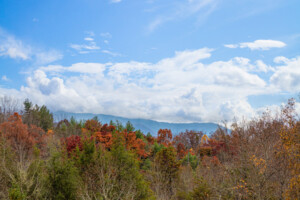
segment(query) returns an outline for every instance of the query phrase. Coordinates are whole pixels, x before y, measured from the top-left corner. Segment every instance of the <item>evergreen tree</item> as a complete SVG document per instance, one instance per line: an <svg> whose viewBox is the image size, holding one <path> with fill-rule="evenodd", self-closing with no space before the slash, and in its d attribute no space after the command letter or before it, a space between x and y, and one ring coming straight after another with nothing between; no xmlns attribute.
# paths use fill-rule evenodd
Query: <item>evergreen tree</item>
<svg viewBox="0 0 300 200"><path fill-rule="evenodd" d="M111 150L111 155L113 164L116 171L117 177L119 184L116 191L124 191L124 189L127 191L121 199L137 199L135 200L144 199L153 199L152 193L147 183L139 171L139 167L138 162L134 155L126 150L122 136L115 132L114 137L114 143Z"/></svg>
<svg viewBox="0 0 300 200"><path fill-rule="evenodd" d="M58 200L73 200L78 199L80 180L79 173L77 169L74 165L72 161L66 158L60 153L57 152L53 154L48 162L47 170L46 185L47 187L45 195L45 199Z"/></svg>
<svg viewBox="0 0 300 200"><path fill-rule="evenodd" d="M33 106L32 102L31 102L27 99L23 102L24 106L24 112L23 119L24 123L28 125L28 126L33 125L40 127L46 132L53 127L53 115L46 106L39 107L38 105Z"/></svg>

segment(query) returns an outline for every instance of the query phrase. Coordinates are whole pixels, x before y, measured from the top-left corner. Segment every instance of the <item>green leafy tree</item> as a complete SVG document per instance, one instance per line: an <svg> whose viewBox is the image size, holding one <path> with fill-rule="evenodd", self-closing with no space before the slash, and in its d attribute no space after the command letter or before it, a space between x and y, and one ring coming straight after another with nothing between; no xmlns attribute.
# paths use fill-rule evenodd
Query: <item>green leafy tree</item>
<svg viewBox="0 0 300 200"><path fill-rule="evenodd" d="M135 129L133 125L129 120L126 124L125 129L128 131L126 132L131 132L135 131Z"/></svg>
<svg viewBox="0 0 300 200"><path fill-rule="evenodd" d="M23 119L24 123L28 125L28 126L33 125L40 127L46 132L53 127L53 115L46 106L39 107L38 105L33 106L32 102L31 102L27 99L26 99L23 104L24 104L24 112Z"/></svg>
<svg viewBox="0 0 300 200"><path fill-rule="evenodd" d="M191 169L196 169L198 165L199 161L199 160L196 155L193 155L189 152L182 160L182 164L185 165L189 165L193 168Z"/></svg>
<svg viewBox="0 0 300 200"><path fill-rule="evenodd" d="M147 183L142 175L139 171L139 165L135 155L126 150L123 137L120 134L116 133L114 135L114 142L111 151L111 156L113 165L116 171L117 177L119 184L116 188L119 193L123 192L121 199L153 199L152 192L149 187L148 183Z"/></svg>
<svg viewBox="0 0 300 200"><path fill-rule="evenodd" d="M45 199L58 200L73 200L78 199L80 189L79 186L81 181L78 170L74 165L73 161L66 158L60 153L56 151L51 157L47 164L47 169L46 185L47 187L44 195Z"/></svg>
<svg viewBox="0 0 300 200"><path fill-rule="evenodd" d="M189 198L192 200L207 200L211 198L212 193L211 189L206 181L202 178L195 180L195 185L196 185L192 192L189 193Z"/></svg>

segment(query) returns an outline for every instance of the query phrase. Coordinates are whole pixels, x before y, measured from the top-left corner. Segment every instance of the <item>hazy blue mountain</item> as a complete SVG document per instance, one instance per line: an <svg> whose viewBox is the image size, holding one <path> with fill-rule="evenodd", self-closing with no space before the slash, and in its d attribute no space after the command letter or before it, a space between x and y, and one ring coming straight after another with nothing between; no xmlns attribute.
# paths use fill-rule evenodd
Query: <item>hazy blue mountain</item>
<svg viewBox="0 0 300 200"><path fill-rule="evenodd" d="M156 136L159 129L171 129L172 133L175 135L186 130L189 130L202 131L207 134L209 134L213 132L218 128L218 124L212 123L173 123L159 122L151 120L141 119L132 119L120 117L109 115L98 114L84 113L76 113L60 112L56 112L52 114L54 114L54 118L57 122L63 119L69 119L73 116L76 120L86 120L91 119L97 115L98 119L102 124L109 123L111 120L114 121L118 120L120 122L124 125L129 121L131 122L136 129L136 130L140 129L146 135L149 131L152 135Z"/></svg>

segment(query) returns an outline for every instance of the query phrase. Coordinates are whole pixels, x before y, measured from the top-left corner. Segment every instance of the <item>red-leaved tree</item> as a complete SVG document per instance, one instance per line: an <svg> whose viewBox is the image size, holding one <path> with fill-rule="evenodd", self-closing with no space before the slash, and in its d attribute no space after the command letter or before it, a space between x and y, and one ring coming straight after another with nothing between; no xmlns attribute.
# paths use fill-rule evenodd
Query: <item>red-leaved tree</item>
<svg viewBox="0 0 300 200"><path fill-rule="evenodd" d="M158 132L157 137L157 141L159 144L163 144L164 146L168 146L172 144L172 133L170 129L160 129Z"/></svg>
<svg viewBox="0 0 300 200"><path fill-rule="evenodd" d="M0 125L1 138L2 137L3 137L9 142L11 146L15 151L16 152L20 162L23 163L31 154L33 150L34 146L41 147L42 147L43 143L43 139L44 131L40 128L33 125L32 124L29 128L26 124L23 124L21 115L17 114L19 113L14 113L14 115L10 116L8 120Z"/></svg>

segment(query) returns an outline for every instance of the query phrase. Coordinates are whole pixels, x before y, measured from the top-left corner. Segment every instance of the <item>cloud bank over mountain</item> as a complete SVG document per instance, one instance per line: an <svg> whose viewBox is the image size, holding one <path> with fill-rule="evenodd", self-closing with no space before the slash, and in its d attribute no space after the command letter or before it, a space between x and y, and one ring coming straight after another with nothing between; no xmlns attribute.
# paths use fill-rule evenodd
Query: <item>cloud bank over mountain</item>
<svg viewBox="0 0 300 200"><path fill-rule="evenodd" d="M284 92L296 92L300 87L300 57L290 59L283 57L275 57L273 66L266 66L262 60L255 61L242 57L235 57L226 61L203 62L212 56L215 50L207 48L200 49L177 52L173 57L162 59L155 63L148 63L135 61L115 63L75 63L70 66L54 65L49 65L38 68L28 75L26 83L18 92L21 96L28 97L35 103L48 105L51 109L72 112L111 114L112 115L133 118L140 118L171 122L220 122L224 120L231 121L235 118L254 117L258 110L252 107L248 101L249 96L256 95L274 94ZM269 74L267 80L261 76Z"/></svg>

